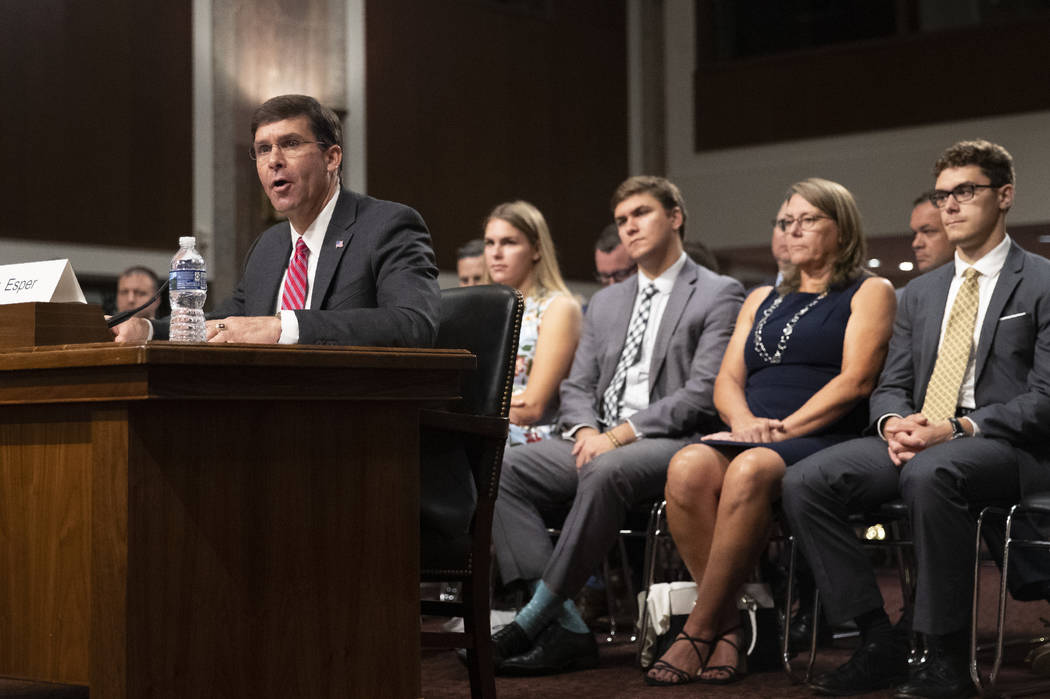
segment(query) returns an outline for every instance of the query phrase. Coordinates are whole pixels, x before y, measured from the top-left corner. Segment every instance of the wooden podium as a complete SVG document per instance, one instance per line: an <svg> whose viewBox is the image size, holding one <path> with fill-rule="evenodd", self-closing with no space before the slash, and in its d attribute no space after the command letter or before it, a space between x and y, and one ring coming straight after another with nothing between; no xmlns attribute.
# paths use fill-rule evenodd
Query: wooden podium
<svg viewBox="0 0 1050 699"><path fill-rule="evenodd" d="M418 589L418 409L458 398L460 373L473 367L474 357L465 351L223 345L179 345L160 342L135 345L106 343L0 350L0 668L0 675L90 686L92 699L158 697L416 697L420 696Z"/></svg>

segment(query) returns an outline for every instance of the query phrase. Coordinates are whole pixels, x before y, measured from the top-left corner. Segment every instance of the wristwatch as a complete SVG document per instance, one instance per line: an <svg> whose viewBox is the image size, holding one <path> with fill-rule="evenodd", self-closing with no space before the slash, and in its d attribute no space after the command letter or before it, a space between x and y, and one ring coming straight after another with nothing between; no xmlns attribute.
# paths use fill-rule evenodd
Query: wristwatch
<svg viewBox="0 0 1050 699"><path fill-rule="evenodd" d="M951 439L969 436L963 428L958 418L953 417L949 417L948 420L952 428L952 434Z"/></svg>

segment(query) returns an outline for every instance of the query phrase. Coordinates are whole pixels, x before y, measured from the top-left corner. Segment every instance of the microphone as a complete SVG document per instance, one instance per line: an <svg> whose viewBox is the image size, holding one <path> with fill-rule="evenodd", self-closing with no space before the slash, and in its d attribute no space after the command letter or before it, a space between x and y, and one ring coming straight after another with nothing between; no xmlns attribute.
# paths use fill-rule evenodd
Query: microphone
<svg viewBox="0 0 1050 699"><path fill-rule="evenodd" d="M124 322L137 313L147 307L159 298L162 293L168 288L170 281L165 281L151 298L136 308L128 310L115 314L108 319L107 324L107 328L112 328Z"/></svg>

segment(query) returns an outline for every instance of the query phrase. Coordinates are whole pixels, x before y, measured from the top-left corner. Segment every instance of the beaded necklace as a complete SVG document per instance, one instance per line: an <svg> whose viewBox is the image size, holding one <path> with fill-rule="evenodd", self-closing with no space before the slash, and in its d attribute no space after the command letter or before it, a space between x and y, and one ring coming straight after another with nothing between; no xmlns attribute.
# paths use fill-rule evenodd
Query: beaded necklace
<svg viewBox="0 0 1050 699"><path fill-rule="evenodd" d="M805 306L795 313L783 328L775 353L771 356L766 349L762 339L762 333L767 321L776 308L780 305L784 297L779 295L769 307L764 311L761 319L755 324L754 333L754 347L759 356L769 364L779 364L783 353L793 332L795 326L800 319L804 315L828 294L827 288L817 296Z"/></svg>

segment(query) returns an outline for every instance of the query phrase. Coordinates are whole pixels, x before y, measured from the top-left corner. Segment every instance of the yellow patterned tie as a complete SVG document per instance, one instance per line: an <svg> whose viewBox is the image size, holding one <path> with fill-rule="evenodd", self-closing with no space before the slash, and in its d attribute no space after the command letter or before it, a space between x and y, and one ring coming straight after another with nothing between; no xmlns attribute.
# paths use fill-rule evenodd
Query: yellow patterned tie
<svg viewBox="0 0 1050 699"><path fill-rule="evenodd" d="M979 301L978 271L971 267L964 272L965 278L953 303L948 322L926 393L922 413L930 420L942 420L955 415L960 391L973 346L973 336Z"/></svg>

